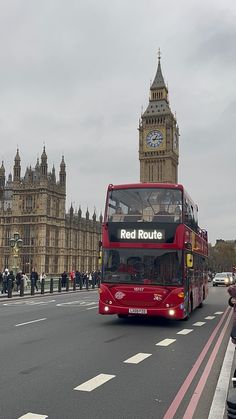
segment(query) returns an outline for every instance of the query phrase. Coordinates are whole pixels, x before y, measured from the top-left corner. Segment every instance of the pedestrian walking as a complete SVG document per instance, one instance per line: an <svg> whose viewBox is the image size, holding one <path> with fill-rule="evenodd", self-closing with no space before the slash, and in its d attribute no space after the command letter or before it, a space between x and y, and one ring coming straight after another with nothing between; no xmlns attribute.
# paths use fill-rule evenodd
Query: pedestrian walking
<svg viewBox="0 0 236 419"><path fill-rule="evenodd" d="M26 290L28 289L30 285L30 281L28 277L25 273L26 272L22 272L22 277L24 285L24 289Z"/></svg>
<svg viewBox="0 0 236 419"><path fill-rule="evenodd" d="M12 292L14 285L15 277L12 270L9 273L7 283L7 287L8 291Z"/></svg>
<svg viewBox="0 0 236 419"><path fill-rule="evenodd" d="M2 293L7 293L8 286L9 270L6 268L3 273L2 276L2 289L1 293L4 294Z"/></svg>
<svg viewBox="0 0 236 419"><path fill-rule="evenodd" d="M65 270L61 275L61 286L64 287L66 286L67 276L67 274Z"/></svg>
<svg viewBox="0 0 236 419"><path fill-rule="evenodd" d="M39 277L37 271L35 269L34 267L33 269L30 276L31 284L34 290L35 287L38 292L38 284L37 284Z"/></svg>
<svg viewBox="0 0 236 419"><path fill-rule="evenodd" d="M70 273L71 284L72 282L73 284L73 282L75 278L75 272L73 269Z"/></svg>
<svg viewBox="0 0 236 419"><path fill-rule="evenodd" d="M88 280L89 286L92 286L92 276L91 271L88 275Z"/></svg>
<svg viewBox="0 0 236 419"><path fill-rule="evenodd" d="M79 271L77 270L76 269L75 276L76 286L79 286L80 284L80 279L81 275Z"/></svg>
<svg viewBox="0 0 236 419"><path fill-rule="evenodd" d="M19 291L22 277L22 271L19 271L16 275L16 289L17 293Z"/></svg>
<svg viewBox="0 0 236 419"><path fill-rule="evenodd" d="M42 281L46 279L47 278L45 273L43 271L40 275L40 283L41 285Z"/></svg>

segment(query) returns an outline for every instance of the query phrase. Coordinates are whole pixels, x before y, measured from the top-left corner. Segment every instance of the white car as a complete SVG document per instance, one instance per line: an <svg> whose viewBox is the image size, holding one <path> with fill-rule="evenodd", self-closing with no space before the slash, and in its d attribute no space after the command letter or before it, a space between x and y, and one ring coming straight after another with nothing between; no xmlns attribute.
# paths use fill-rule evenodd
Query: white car
<svg viewBox="0 0 236 419"><path fill-rule="evenodd" d="M213 281L213 286L224 285L224 286L228 286L234 284L234 279L231 272L221 272L223 273L218 273L214 276Z"/></svg>

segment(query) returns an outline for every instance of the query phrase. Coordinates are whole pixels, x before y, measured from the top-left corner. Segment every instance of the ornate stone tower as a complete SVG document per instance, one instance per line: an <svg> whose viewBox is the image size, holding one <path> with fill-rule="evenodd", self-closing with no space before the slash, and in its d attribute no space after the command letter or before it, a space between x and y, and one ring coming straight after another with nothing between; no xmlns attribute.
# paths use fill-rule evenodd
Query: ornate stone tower
<svg viewBox="0 0 236 419"><path fill-rule="evenodd" d="M155 78L150 88L149 104L146 110L141 116L139 124L139 149L140 171L140 181L145 182L178 183L178 167L179 145L179 131L176 119L170 109L168 97L168 89L163 78L160 61L160 50L158 53L158 66Z"/></svg>

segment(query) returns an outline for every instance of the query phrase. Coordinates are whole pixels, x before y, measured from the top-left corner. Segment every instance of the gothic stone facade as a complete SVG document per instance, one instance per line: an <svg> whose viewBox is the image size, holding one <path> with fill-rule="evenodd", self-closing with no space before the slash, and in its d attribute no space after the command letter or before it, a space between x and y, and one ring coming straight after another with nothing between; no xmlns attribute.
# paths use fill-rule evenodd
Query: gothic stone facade
<svg viewBox="0 0 236 419"><path fill-rule="evenodd" d="M0 170L0 269L17 267L29 274L34 266L38 272L44 272L48 275L59 275L64 270L68 272L72 270L89 271L98 269L99 253L99 242L101 238L101 227L102 215L97 222L95 212L90 220L88 209L83 219L81 208L76 214L72 206L68 214L66 212L66 167L63 156L60 166L59 179L57 181L54 165L51 172L48 171L47 155L44 148L41 157L41 162L37 161L35 168L28 167L23 177L21 175L21 161L18 149L15 157L13 175L10 174L6 182L5 171L3 161ZM13 256L9 240L18 232L23 242L16 261Z"/></svg>
<svg viewBox="0 0 236 419"><path fill-rule="evenodd" d="M168 90L163 77L160 62L160 52L158 58L158 66L155 78L150 88L150 96L148 106L146 110L141 116L139 123L139 149L140 171L140 182L159 182L178 183L178 167L179 145L179 130L177 124L176 119L170 109L168 97Z"/></svg>

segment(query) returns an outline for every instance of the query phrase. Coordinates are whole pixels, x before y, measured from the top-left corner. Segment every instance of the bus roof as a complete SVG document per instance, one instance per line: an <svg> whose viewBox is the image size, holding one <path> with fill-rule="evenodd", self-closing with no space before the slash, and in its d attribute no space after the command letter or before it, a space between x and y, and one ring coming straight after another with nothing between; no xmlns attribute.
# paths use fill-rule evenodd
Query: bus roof
<svg viewBox="0 0 236 419"><path fill-rule="evenodd" d="M108 190L117 189L128 189L133 188L133 189L137 188L141 189L140 188L146 189L147 188L156 188L175 189L184 190L184 188L182 184L164 183L152 183L142 182L142 183L122 184L117 185L109 184L108 189Z"/></svg>

